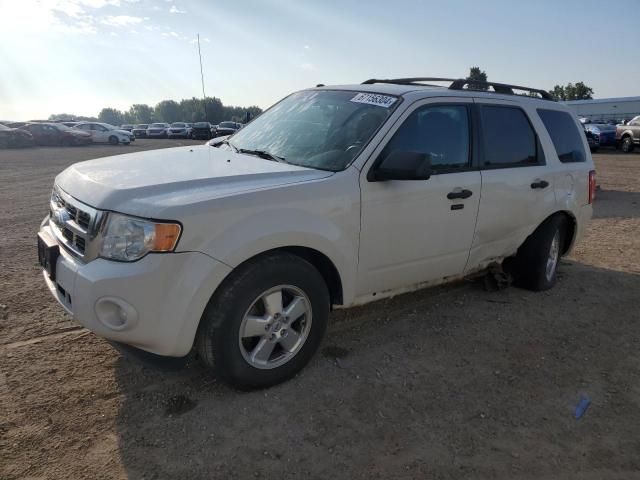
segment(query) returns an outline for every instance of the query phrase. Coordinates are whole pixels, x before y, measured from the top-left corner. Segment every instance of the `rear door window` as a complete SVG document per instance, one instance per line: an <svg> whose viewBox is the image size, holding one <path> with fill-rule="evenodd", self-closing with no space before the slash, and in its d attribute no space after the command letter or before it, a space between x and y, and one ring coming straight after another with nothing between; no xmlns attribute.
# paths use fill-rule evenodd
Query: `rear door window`
<svg viewBox="0 0 640 480"><path fill-rule="evenodd" d="M483 139L483 151L482 168L500 168L535 165L541 164L538 154L537 137L524 111L516 107L491 105L482 105L480 109L482 135Z"/></svg>
<svg viewBox="0 0 640 480"><path fill-rule="evenodd" d="M586 158L583 143L582 136L575 122L569 113L560 111L544 109L538 109L537 111L552 141L559 159L561 162L565 163L585 161Z"/></svg>

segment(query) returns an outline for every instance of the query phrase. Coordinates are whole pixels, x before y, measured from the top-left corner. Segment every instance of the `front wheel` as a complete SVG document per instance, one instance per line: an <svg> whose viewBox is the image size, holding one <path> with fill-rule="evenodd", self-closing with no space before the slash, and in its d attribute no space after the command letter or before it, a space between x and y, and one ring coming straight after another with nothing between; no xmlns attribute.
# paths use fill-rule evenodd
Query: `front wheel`
<svg viewBox="0 0 640 480"><path fill-rule="evenodd" d="M119 142L117 137L115 136L110 136L108 140L111 145L118 145Z"/></svg>
<svg viewBox="0 0 640 480"><path fill-rule="evenodd" d="M634 148L633 140L631 136L627 136L623 138L621 145L621 150L625 153L629 153L633 152Z"/></svg>
<svg viewBox="0 0 640 480"><path fill-rule="evenodd" d="M293 376L307 364L319 346L326 329L330 303L328 288L318 270L304 259L288 253L275 253L247 262L232 273L213 296L203 315L196 340L196 348L200 359L205 366L214 369L222 380L240 389L263 388L277 384Z"/></svg>

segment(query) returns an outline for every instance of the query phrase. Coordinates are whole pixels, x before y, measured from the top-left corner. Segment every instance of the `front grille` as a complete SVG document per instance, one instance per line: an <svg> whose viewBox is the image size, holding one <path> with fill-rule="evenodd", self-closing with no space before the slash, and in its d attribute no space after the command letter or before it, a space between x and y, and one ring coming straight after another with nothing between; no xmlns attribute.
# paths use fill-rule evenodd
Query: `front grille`
<svg viewBox="0 0 640 480"><path fill-rule="evenodd" d="M93 231L97 224L99 215L97 210L83 204L56 187L55 186L51 196L50 209L50 224L55 235L59 242L69 251L73 254L86 260L88 244L93 237Z"/></svg>

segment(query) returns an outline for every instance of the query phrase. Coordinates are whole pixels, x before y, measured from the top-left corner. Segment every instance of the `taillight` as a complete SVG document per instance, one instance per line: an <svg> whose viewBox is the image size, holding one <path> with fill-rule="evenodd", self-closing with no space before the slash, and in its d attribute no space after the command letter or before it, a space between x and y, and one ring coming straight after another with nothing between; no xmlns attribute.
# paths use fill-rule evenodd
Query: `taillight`
<svg viewBox="0 0 640 480"><path fill-rule="evenodd" d="M593 203L594 199L595 199L596 187L596 181L595 174L596 174L595 170L591 170L589 173L589 187L588 202L589 204Z"/></svg>

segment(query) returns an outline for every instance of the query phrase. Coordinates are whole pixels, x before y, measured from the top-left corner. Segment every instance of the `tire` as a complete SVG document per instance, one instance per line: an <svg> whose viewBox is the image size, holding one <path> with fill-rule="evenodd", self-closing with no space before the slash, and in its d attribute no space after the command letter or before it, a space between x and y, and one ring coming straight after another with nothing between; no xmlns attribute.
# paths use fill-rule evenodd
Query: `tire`
<svg viewBox="0 0 640 480"><path fill-rule="evenodd" d="M626 136L622 139L621 146L621 150L625 153L629 153L633 152L634 148L633 139L631 136Z"/></svg>
<svg viewBox="0 0 640 480"><path fill-rule="evenodd" d="M550 289L555 285L557 278L557 270L565 239L565 219L559 215L554 215L545 221L524 243L518 251L515 263L515 281L517 285L535 291L541 291Z"/></svg>
<svg viewBox="0 0 640 480"><path fill-rule="evenodd" d="M118 145L119 141L117 137L112 135L113 136L110 136L108 140L109 144L114 145Z"/></svg>
<svg viewBox="0 0 640 480"><path fill-rule="evenodd" d="M196 348L200 361L208 368L213 369L221 380L239 389L265 388L282 382L292 377L308 363L321 343L326 328L330 304L328 288L322 276L314 266L297 256L286 253L273 253L247 262L236 269L223 283L212 297L202 317L196 340ZM263 300L267 297L274 300L268 303Z"/></svg>
<svg viewBox="0 0 640 480"><path fill-rule="evenodd" d="M593 153L596 153L598 151L599 147L590 147L590 151Z"/></svg>

